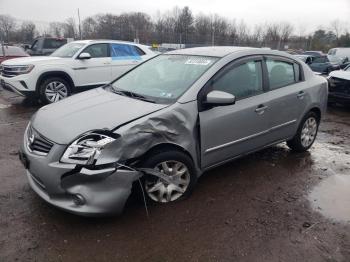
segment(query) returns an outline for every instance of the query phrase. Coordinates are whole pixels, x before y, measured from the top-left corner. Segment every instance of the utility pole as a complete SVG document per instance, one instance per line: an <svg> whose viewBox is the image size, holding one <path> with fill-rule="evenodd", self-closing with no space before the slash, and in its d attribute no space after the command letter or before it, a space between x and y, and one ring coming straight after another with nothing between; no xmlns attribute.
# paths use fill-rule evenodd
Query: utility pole
<svg viewBox="0 0 350 262"><path fill-rule="evenodd" d="M81 24L80 13L79 8L78 7L78 19L79 25L78 23L79 35L81 41L82 39Z"/></svg>

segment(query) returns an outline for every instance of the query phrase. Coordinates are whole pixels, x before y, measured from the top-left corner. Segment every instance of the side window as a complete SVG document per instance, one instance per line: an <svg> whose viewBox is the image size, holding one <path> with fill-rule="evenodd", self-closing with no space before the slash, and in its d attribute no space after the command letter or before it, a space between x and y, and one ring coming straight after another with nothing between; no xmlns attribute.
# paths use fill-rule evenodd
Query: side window
<svg viewBox="0 0 350 262"><path fill-rule="evenodd" d="M225 91L234 95L237 99L241 99L247 97L263 93L262 76L262 61L250 61L233 68L229 70L223 75L214 81L212 85L213 90Z"/></svg>
<svg viewBox="0 0 350 262"><path fill-rule="evenodd" d="M135 48L137 53L141 56L146 54L142 49L136 46L133 47Z"/></svg>
<svg viewBox="0 0 350 262"><path fill-rule="evenodd" d="M52 49L56 49L67 43L67 40L65 39L53 39L47 38L49 39L44 39L44 41L43 48Z"/></svg>
<svg viewBox="0 0 350 262"><path fill-rule="evenodd" d="M143 51L138 49L135 46L126 44L111 44L112 58L117 59L121 59L119 58L126 59L140 59L140 56L144 54L144 52ZM139 53L142 52L143 54Z"/></svg>
<svg viewBox="0 0 350 262"><path fill-rule="evenodd" d="M272 90L298 82L299 80L300 79L296 80L296 74L294 69L294 63L290 63L288 62L271 59L267 59L266 62L268 73L269 78L270 90Z"/></svg>
<svg viewBox="0 0 350 262"><path fill-rule="evenodd" d="M82 51L82 53L88 53L90 54L92 58L98 58L109 57L108 46L108 44L94 44L89 46Z"/></svg>

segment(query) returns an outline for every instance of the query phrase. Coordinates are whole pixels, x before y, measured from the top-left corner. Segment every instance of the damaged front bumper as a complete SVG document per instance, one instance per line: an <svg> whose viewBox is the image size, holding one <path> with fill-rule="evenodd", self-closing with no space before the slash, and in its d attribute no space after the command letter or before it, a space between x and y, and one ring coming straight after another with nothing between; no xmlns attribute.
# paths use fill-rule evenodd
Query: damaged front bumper
<svg viewBox="0 0 350 262"><path fill-rule="evenodd" d="M95 216L103 214L119 214L122 212L126 202L131 193L133 182L138 180L143 174L143 172L118 164L105 165L101 168L95 167L91 169L74 165L57 162L65 147L61 145L55 145L47 156L36 155L31 152L23 145L20 152L20 158L26 169L26 174L31 188L43 199L47 202L59 208L72 213L85 216Z"/></svg>

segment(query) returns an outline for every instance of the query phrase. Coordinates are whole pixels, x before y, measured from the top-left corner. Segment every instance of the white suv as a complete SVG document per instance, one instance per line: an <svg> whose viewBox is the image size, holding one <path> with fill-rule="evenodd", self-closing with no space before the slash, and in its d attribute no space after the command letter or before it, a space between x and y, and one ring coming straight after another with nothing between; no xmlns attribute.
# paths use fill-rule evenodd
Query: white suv
<svg viewBox="0 0 350 262"><path fill-rule="evenodd" d="M0 71L0 78L1 84L4 88L9 89L21 95L39 97L42 102L47 103L52 103L60 100L68 96L75 91L80 91L106 84L123 74L138 64L156 55L148 46L128 42L108 40L85 40L81 41L74 41L63 46L49 56L43 57L32 57L18 58L5 61L1 64Z"/></svg>

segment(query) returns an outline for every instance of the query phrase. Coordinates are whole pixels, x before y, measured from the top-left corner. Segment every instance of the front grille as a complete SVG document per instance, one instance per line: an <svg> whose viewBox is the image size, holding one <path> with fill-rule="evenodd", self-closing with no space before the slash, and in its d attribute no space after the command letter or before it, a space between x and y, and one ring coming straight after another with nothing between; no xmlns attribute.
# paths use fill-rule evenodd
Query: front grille
<svg viewBox="0 0 350 262"><path fill-rule="evenodd" d="M47 155L50 151L54 144L50 141L44 137L35 130L30 126L29 126L27 131L28 147L32 152L37 153L41 155Z"/></svg>
<svg viewBox="0 0 350 262"><path fill-rule="evenodd" d="M334 92L339 93L350 94L350 80L340 79L342 78L331 77L329 80L329 92Z"/></svg>
<svg viewBox="0 0 350 262"><path fill-rule="evenodd" d="M16 67L14 66L3 66L5 65L2 66L0 71L2 76L9 78L15 77L16 76L20 74L17 72L15 72Z"/></svg>

